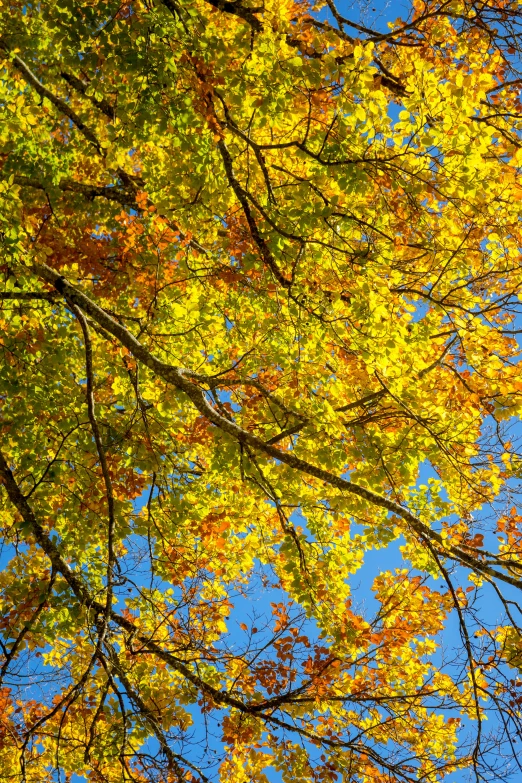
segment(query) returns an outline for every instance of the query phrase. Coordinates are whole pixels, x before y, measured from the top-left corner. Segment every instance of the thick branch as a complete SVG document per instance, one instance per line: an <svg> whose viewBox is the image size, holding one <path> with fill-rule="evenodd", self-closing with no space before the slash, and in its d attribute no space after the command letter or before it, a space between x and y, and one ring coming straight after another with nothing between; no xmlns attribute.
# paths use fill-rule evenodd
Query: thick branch
<svg viewBox="0 0 522 783"><path fill-rule="evenodd" d="M4 50L10 57L13 64L26 80L42 98L49 100L58 110L72 121L88 141L92 143L99 154L103 155L99 142L94 132L90 129L64 100L58 97L42 84L42 83L25 62L17 55L12 54L7 44L0 38L0 48Z"/></svg>
<svg viewBox="0 0 522 783"><path fill-rule="evenodd" d="M0 301L15 300L40 300L53 302L56 301L59 295L54 292L40 292L11 291L7 292L0 292Z"/></svg>
<svg viewBox="0 0 522 783"><path fill-rule="evenodd" d="M61 75L64 80L78 92L88 99L92 104L106 115L109 119L114 120L115 118L115 109L106 99L97 100L93 95L87 95L87 90L89 85L74 75L67 72L61 72Z"/></svg>
<svg viewBox="0 0 522 783"><path fill-rule="evenodd" d="M136 202L135 191L111 186L102 186L91 184L85 184L71 180L62 179L57 186L63 191L78 193L91 200L97 197L102 197L108 200L117 202L123 206L135 206ZM19 175L14 177L14 183L23 187L31 187L45 192L46 186L35 178Z"/></svg>
<svg viewBox="0 0 522 783"><path fill-rule="evenodd" d="M248 197L245 191L240 184L234 173L231 155L223 140L220 140L217 145L221 155L228 180L233 190L241 205L253 239L259 250L264 263L269 267L279 283L286 288L291 287L291 281L285 277L279 268L265 240L262 236L260 232L251 210Z"/></svg>
<svg viewBox="0 0 522 783"><path fill-rule="evenodd" d="M166 364L157 358L124 327L116 321L86 295L72 285L56 271L44 264L35 264L33 268L36 274L56 288L67 299L85 312L104 329L115 337L140 361L165 381L186 394L196 408L206 419L244 445L248 445L274 459L340 490L358 496L373 505L390 511L406 522L411 529L424 541L430 540L437 543L443 552L476 572L486 574L522 589L522 581L494 569L457 547L446 545L442 536L424 523L410 511L394 501L367 488L331 473L300 458L293 453L276 448L239 426L233 421L224 417L209 404L202 389L190 381L190 374L185 369Z"/></svg>

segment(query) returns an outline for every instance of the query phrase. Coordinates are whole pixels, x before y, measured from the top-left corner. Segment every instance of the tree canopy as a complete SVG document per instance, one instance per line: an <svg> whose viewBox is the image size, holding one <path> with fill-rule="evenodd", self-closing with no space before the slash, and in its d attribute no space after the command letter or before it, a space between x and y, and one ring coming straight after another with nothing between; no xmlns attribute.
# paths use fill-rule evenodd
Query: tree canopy
<svg viewBox="0 0 522 783"><path fill-rule="evenodd" d="M1 566L0 579L0 780L33 783L89 780L98 783L275 783L400 783L504 779L522 772L515 743L522 727L522 517L520 511L522 376L518 336L522 331L522 104L522 7L518 0L415 0L395 22L320 0L42 0L38 3L0 0L0 474Z"/></svg>

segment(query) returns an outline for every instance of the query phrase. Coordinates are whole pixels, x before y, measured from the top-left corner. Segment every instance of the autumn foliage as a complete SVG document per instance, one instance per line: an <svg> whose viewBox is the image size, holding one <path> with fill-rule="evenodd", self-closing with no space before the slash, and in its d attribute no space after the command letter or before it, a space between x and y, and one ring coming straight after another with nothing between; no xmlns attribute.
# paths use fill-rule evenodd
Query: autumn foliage
<svg viewBox="0 0 522 783"><path fill-rule="evenodd" d="M182 783L388 783L515 779L522 773L516 743L522 728L522 513L520 509L522 381L520 349L522 286L522 7L517 0L416 0L396 21L305 0L51 0L39 3L0 0L0 525L0 782Z"/></svg>

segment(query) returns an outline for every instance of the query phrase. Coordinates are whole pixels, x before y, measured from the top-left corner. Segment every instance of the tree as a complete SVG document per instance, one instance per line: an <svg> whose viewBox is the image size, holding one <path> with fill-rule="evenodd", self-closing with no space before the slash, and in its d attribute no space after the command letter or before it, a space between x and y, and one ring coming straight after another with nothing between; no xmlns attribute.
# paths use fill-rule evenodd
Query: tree
<svg viewBox="0 0 522 783"><path fill-rule="evenodd" d="M521 729L521 518L517 505L522 374L518 341L522 281L520 44L522 12L512 0L414 2L407 17L385 25L346 16L332 3L242 0L57 0L35 4L0 2L1 110L0 224L2 253L0 401L2 494L0 781L125 781L380 781L494 780L521 769L514 744Z"/></svg>

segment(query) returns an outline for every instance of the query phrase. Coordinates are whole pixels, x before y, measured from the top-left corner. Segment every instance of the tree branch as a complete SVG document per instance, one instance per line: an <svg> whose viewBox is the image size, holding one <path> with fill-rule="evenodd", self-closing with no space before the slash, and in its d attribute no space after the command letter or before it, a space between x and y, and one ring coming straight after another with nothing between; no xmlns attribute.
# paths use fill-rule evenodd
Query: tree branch
<svg viewBox="0 0 522 783"><path fill-rule="evenodd" d="M45 264L33 264L33 271L43 279L51 284L69 301L78 306L103 328L119 340L135 357L165 381L186 394L198 411L210 422L242 444L246 444L274 459L340 490L357 496L376 506L396 514L423 540L431 540L437 543L446 556L452 557L478 573L484 573L522 589L522 581L494 569L458 548L444 543L443 537L423 522L410 511L394 501L367 488L331 473L300 458L293 453L276 448L239 426L233 421L224 417L209 404L202 389L190 381L190 374L182 368L167 364L157 358L124 327L116 321L81 291L73 286L60 274Z"/></svg>
<svg viewBox="0 0 522 783"><path fill-rule="evenodd" d="M9 55L12 63L41 97L48 100L63 114L70 119L88 141L92 143L98 153L103 157L103 153L98 140L94 132L90 129L64 100L58 97L42 84L42 83L25 62L17 55L13 54L5 41L0 38L0 47L5 53Z"/></svg>

